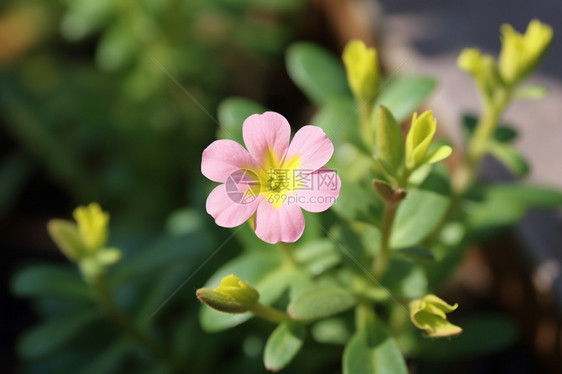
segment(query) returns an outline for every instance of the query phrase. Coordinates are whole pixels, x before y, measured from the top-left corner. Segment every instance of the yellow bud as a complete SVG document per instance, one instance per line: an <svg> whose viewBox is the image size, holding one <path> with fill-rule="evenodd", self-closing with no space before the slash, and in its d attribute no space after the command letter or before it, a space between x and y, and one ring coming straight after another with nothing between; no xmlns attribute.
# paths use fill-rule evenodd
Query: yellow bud
<svg viewBox="0 0 562 374"><path fill-rule="evenodd" d="M446 314L451 312L457 309L458 304L451 305L434 295L430 294L421 299L413 300L409 305L411 320L415 326L425 331L427 337L447 337L457 335L463 332L461 327L451 324L447 319Z"/></svg>
<svg viewBox="0 0 562 374"><path fill-rule="evenodd" d="M482 68L482 55L479 49L475 48L464 48L457 60L457 64L461 69L466 71L470 73L475 76L481 74Z"/></svg>
<svg viewBox="0 0 562 374"><path fill-rule="evenodd" d="M197 289L197 297L211 308L228 313L243 313L248 311L258 304L259 294L250 284L241 280L232 274L221 280L220 285L213 290L206 288Z"/></svg>
<svg viewBox="0 0 562 374"><path fill-rule="evenodd" d="M481 51L475 48L467 48L462 51L457 60L458 67L466 71L471 74L487 99L493 99L494 89L498 87L502 84L498 71L497 65L493 57L487 54L482 54Z"/></svg>
<svg viewBox="0 0 562 374"><path fill-rule="evenodd" d="M501 28L502 36L502 47L499 58L499 68L502 78L509 84L514 84L525 78L535 69L551 42L553 37L553 31L551 27L535 19L530 22L524 35L520 34L508 24L504 24Z"/></svg>
<svg viewBox="0 0 562 374"><path fill-rule="evenodd" d="M96 203L92 203L87 206L80 206L74 210L73 215L76 221L77 221L78 229L82 241L89 251L95 251L105 246L107 240L108 232L109 214L102 211L100 206Z"/></svg>
<svg viewBox="0 0 562 374"><path fill-rule="evenodd" d="M216 292L228 296L243 304L250 305L255 305L259 298L259 293L249 284L241 280L233 274L232 274L222 279L220 285L213 290Z"/></svg>
<svg viewBox="0 0 562 374"><path fill-rule="evenodd" d="M374 48L368 48L363 41L357 40L351 40L344 49L342 58L345 66L349 85L355 97L360 101L368 102L374 99L380 76L377 52Z"/></svg>
<svg viewBox="0 0 562 374"><path fill-rule="evenodd" d="M432 159L433 154L428 156L427 153L433 139L436 129L436 120L433 116L432 111L426 111L419 117L415 112L412 119L411 127L406 138L406 165L409 170L413 170Z"/></svg>

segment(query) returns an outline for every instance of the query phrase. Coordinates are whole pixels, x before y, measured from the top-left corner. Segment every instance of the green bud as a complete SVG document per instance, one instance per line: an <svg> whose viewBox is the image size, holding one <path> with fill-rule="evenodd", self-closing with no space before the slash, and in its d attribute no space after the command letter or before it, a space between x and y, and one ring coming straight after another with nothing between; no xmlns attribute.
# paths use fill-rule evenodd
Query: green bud
<svg viewBox="0 0 562 374"><path fill-rule="evenodd" d="M57 219L53 219L48 222L47 229L50 236L59 248L69 260L76 261L87 251L83 243L76 224L69 221Z"/></svg>
<svg viewBox="0 0 562 374"><path fill-rule="evenodd" d="M519 33L507 24L502 25L501 29L502 35L502 47L499 57L499 68L502 78L509 84L514 84L519 82L528 76L537 66L551 43L553 36L553 31L550 26L535 19L529 23L526 31L523 35Z"/></svg>
<svg viewBox="0 0 562 374"><path fill-rule="evenodd" d="M349 85L356 99L361 102L369 102L374 99L380 76L377 52L374 48L368 48L363 41L357 40L352 40L345 46L342 57L346 70Z"/></svg>
<svg viewBox="0 0 562 374"><path fill-rule="evenodd" d="M404 159L404 143L400 127L390 111L385 107L381 105L377 109L374 117L377 136L376 140L377 146L376 152L378 157L385 161L387 165L390 165L392 171L396 172L402 167Z"/></svg>
<svg viewBox="0 0 562 374"><path fill-rule="evenodd" d="M248 311L255 307L258 303L259 297L259 293L249 284L241 280L232 274L221 280L220 285L213 290L206 288L197 289L197 297L204 303L210 307L219 311L229 313L243 313Z"/></svg>
<svg viewBox="0 0 562 374"><path fill-rule="evenodd" d="M425 331L427 337L448 337L460 334L463 331L461 327L451 324L447 319L446 314L451 312L457 309L458 304L450 305L435 295L430 294L421 299L413 300L409 305L411 320L415 326Z"/></svg>

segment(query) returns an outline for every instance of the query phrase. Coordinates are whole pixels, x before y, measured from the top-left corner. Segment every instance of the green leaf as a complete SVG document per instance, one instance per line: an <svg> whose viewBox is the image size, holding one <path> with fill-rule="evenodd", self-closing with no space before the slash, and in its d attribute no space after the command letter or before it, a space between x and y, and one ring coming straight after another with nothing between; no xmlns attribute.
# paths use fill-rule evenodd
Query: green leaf
<svg viewBox="0 0 562 374"><path fill-rule="evenodd" d="M251 6L268 10L276 12L288 12L295 11L303 7L303 0L250 0ZM239 0L235 0L231 2L239 5Z"/></svg>
<svg viewBox="0 0 562 374"><path fill-rule="evenodd" d="M0 179L2 182L0 185L0 217L9 212L9 210L17 200L17 196L23 189L23 185L29 177L34 169L35 165L27 155L22 150L16 150L6 155L0 162Z"/></svg>
<svg viewBox="0 0 562 374"><path fill-rule="evenodd" d="M375 106L384 105L394 116L397 122L400 123L404 121L413 114L435 88L436 82L433 78L420 76L418 77L406 77L394 78L393 76L385 78L389 81L383 81L381 88L382 89L378 96Z"/></svg>
<svg viewBox="0 0 562 374"><path fill-rule="evenodd" d="M424 163L428 163L430 164L438 162L450 156L452 152L452 147L451 147L447 145L443 145L445 146L441 146L433 152L427 155L425 161L424 159Z"/></svg>
<svg viewBox="0 0 562 374"><path fill-rule="evenodd" d="M334 239L337 249L340 251L342 260L349 265L351 269L356 269L359 271L356 261L364 267L369 267L372 260L369 255L374 253L369 253L381 240L376 240L370 244L370 247L365 244L362 240L363 239L367 240L367 234L371 234L366 231L365 228L358 225L351 225L347 220L342 220L331 228L329 237ZM378 251L378 247L373 249Z"/></svg>
<svg viewBox="0 0 562 374"><path fill-rule="evenodd" d="M37 265L27 267L20 271L12 278L11 287L13 293L19 296L28 297L44 297L61 298L75 300L94 300L95 296L93 292L90 288L82 279L78 273L66 266L56 265Z"/></svg>
<svg viewBox="0 0 562 374"><path fill-rule="evenodd" d="M482 241L494 235L496 235L503 230L512 226L519 222L523 217L526 211L525 205L521 202L515 201L501 195L490 195L482 202L465 202L465 208L467 215L466 221L468 231L467 234L471 241Z"/></svg>
<svg viewBox="0 0 562 374"><path fill-rule="evenodd" d="M345 140L350 142L358 147L363 147L363 141L359 134L359 124L357 106L354 100L350 97L340 97L332 97L323 105L319 109L311 120L309 124L321 127L336 146L336 151L339 150L338 146Z"/></svg>
<svg viewBox="0 0 562 374"><path fill-rule="evenodd" d="M328 239L317 239L317 240L301 245L295 250L294 254L297 261L300 265L304 267L312 274L316 276L321 274L327 270L339 264L341 260L339 252L334 243Z"/></svg>
<svg viewBox="0 0 562 374"><path fill-rule="evenodd" d="M538 85L530 85L519 88L516 92L516 97L524 99L539 99L544 97L548 95L548 90L546 87Z"/></svg>
<svg viewBox="0 0 562 374"><path fill-rule="evenodd" d="M327 344L332 344L345 345L351 337L351 333L349 328L343 319L339 318L330 318L326 319L320 320L313 325L311 329L312 336L317 342Z"/></svg>
<svg viewBox="0 0 562 374"><path fill-rule="evenodd" d="M503 198L521 204L523 204L528 208L554 209L562 206L562 191L552 188L537 186L509 183L511 184L495 184L486 188L486 194L488 198L493 199Z"/></svg>
<svg viewBox="0 0 562 374"><path fill-rule="evenodd" d="M316 286L297 295L288 305L287 312L291 318L298 320L311 320L328 317L339 313L351 308L358 303L355 296L345 289L335 286Z"/></svg>
<svg viewBox="0 0 562 374"><path fill-rule="evenodd" d="M493 135L493 139L498 142L503 143L508 143L513 141L518 135L516 131L512 126L505 124L501 124L496 127ZM478 121L476 117L469 115L464 115L462 119L463 126L466 132L468 139L472 137Z"/></svg>
<svg viewBox="0 0 562 374"><path fill-rule="evenodd" d="M148 276L152 273L172 264L185 261L192 261L206 254L212 249L213 241L211 237L204 231L176 236L163 236L141 250L124 255L121 261L115 266L114 270L110 275L110 281L116 285L135 278Z"/></svg>
<svg viewBox="0 0 562 374"><path fill-rule="evenodd" d="M293 81L305 94L313 103L319 106L323 105L331 98L337 96L351 96L348 86L344 69L339 60L335 58L332 54L320 46L306 42L299 42L290 46L287 52L286 59L287 70L290 77Z"/></svg>
<svg viewBox="0 0 562 374"><path fill-rule="evenodd" d="M403 248L395 251L400 254L413 260L417 262L426 263L435 263L436 259L432 252L424 248L418 247L411 247L407 248Z"/></svg>
<svg viewBox="0 0 562 374"><path fill-rule="evenodd" d="M20 338L17 345L17 349L20 356L25 359L35 359L43 357L53 352L62 346L89 324L100 316L99 311L95 310L89 312L70 315L63 315L49 320L25 332Z"/></svg>
<svg viewBox="0 0 562 374"><path fill-rule="evenodd" d="M404 141L400 127L389 110L382 105L374 108L373 115L377 137L376 136L377 145L376 149L378 156L390 166L390 171L395 172L403 165L405 154Z"/></svg>
<svg viewBox="0 0 562 374"><path fill-rule="evenodd" d="M264 355L264 364L268 371L278 371L288 365L302 347L305 336L305 327L301 324L295 324L283 323L278 326L269 337L265 346Z"/></svg>
<svg viewBox="0 0 562 374"><path fill-rule="evenodd" d="M262 253L265 251L277 251L276 245L266 243L259 239L248 222L238 227L235 237L245 251L250 252L257 252Z"/></svg>
<svg viewBox="0 0 562 374"><path fill-rule="evenodd" d="M386 287L391 290L393 295L406 299L419 298L424 296L427 291L428 280L422 267L400 256L393 256L389 263L388 268L382 280Z"/></svg>
<svg viewBox="0 0 562 374"><path fill-rule="evenodd" d="M394 340L389 336L381 322L376 318L364 328L356 332L345 348L343 356L343 374L409 374L404 360Z"/></svg>
<svg viewBox="0 0 562 374"><path fill-rule="evenodd" d="M231 97L224 100L219 104L218 111L218 119L220 124L220 128L217 136L222 139L231 139L243 145L242 127L244 120L252 114L260 114L266 111L266 108L252 100L240 97Z"/></svg>
<svg viewBox="0 0 562 374"><path fill-rule="evenodd" d="M115 72L121 69L132 60L138 47L132 34L130 29L121 23L114 23L108 25L98 42L95 56L97 65L103 70L109 72Z"/></svg>
<svg viewBox="0 0 562 374"><path fill-rule="evenodd" d="M142 298L135 308L135 319L141 323L146 323L149 321L157 322L157 318L151 318L166 301L169 296L171 291L177 288L186 278L186 274L190 274L197 264L182 261L168 266L157 273L149 284L143 287Z"/></svg>
<svg viewBox="0 0 562 374"><path fill-rule="evenodd" d="M374 225L381 224L384 210L384 204L382 200L372 187L371 181L367 182L362 180L355 183L347 183L342 185L337 203L332 206L332 210L345 219L350 220L355 220ZM340 176L342 180L346 180L345 175L346 172L340 170Z"/></svg>
<svg viewBox="0 0 562 374"><path fill-rule="evenodd" d="M492 141L488 142L488 149L491 154L497 159L505 165L512 173L519 177L527 175L530 170L530 166L524 157L512 146L509 144Z"/></svg>
<svg viewBox="0 0 562 374"><path fill-rule="evenodd" d="M206 228L207 217L198 209L190 207L191 208L184 208L174 211L167 219L165 225L166 232L171 236L178 236L196 233L205 230Z"/></svg>
<svg viewBox="0 0 562 374"><path fill-rule="evenodd" d="M392 248L400 248L413 247L417 245L430 234L440 222L447 210L450 198L450 186L447 174L445 168L438 164L429 175L419 188L411 190L406 197L401 203L397 211L391 235L391 239L390 243Z"/></svg>
<svg viewBox="0 0 562 374"><path fill-rule="evenodd" d="M120 365L135 348L133 341L125 335L117 340L113 341L105 348L101 352L97 352L95 356L88 364L88 365L81 370L81 374L89 374L108 373L115 372Z"/></svg>
<svg viewBox="0 0 562 374"><path fill-rule="evenodd" d="M270 251L261 253L255 252L239 257L221 267L209 280L204 286L213 289L219 285L221 279L228 275L233 274L253 285L260 294L260 302L268 305L277 300L290 284L292 269L289 267L282 267L282 257L280 251ZM253 314L247 313L229 315L214 310L206 306L203 306L200 315L200 321L203 329L209 332L215 332L230 328L240 324L251 318Z"/></svg>
<svg viewBox="0 0 562 374"><path fill-rule="evenodd" d="M420 339L419 345L420 349L419 356L431 360L442 360L465 359L501 351L507 348L515 342L517 335L517 328L513 321L504 316L500 315L489 314L469 318L457 323L463 327L463 333L458 336L451 339Z"/></svg>
<svg viewBox="0 0 562 374"><path fill-rule="evenodd" d="M306 226L302 236L298 241L298 245L299 247L312 242L316 242L318 240L323 237L323 232L321 227L317 224L311 224ZM318 218L317 214L315 213L302 210L305 218L305 222L309 222Z"/></svg>
<svg viewBox="0 0 562 374"><path fill-rule="evenodd" d="M76 223L70 221L58 219L53 219L48 222L47 227L48 232L51 238L56 244L60 251L67 256L70 260L77 261L82 255L88 251L85 246L81 237Z"/></svg>

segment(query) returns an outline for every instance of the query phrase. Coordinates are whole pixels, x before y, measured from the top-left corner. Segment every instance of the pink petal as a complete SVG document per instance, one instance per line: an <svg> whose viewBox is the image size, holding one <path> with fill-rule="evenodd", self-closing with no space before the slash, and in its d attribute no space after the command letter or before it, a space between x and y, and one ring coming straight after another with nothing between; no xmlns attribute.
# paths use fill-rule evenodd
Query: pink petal
<svg viewBox="0 0 562 374"><path fill-rule="evenodd" d="M270 204L266 199L262 200L257 209L255 224L255 231L257 236L262 240L268 243L273 244L280 242L294 242L300 238L304 230L305 224L304 216L300 207L296 204L283 204L277 209Z"/></svg>
<svg viewBox="0 0 562 374"><path fill-rule="evenodd" d="M304 187L294 192L291 197L292 201L296 202L301 208L311 212L321 212L326 210L335 203L341 188L341 181L336 171L326 168L321 168L307 176L309 179L309 183Z"/></svg>
<svg viewBox="0 0 562 374"><path fill-rule="evenodd" d="M334 150L333 144L320 127L314 126L305 126L298 130L290 144L286 158L290 159L294 156L300 156L300 162L299 169L309 169L311 172L318 169L326 164L330 159Z"/></svg>
<svg viewBox="0 0 562 374"><path fill-rule="evenodd" d="M236 196L229 195L226 190L225 184L222 184L213 189L213 190L209 195L206 202L206 210L215 220L216 224L223 227L232 227L239 226L250 218L254 213L263 197L258 195L257 198L248 200L244 203L240 203Z"/></svg>
<svg viewBox="0 0 562 374"><path fill-rule="evenodd" d="M250 168L254 168L255 162L248 152L239 144L231 140L217 140L210 144L203 152L201 166L201 171L204 176L213 181L223 183L225 182L229 175L239 169Z"/></svg>
<svg viewBox="0 0 562 374"><path fill-rule="evenodd" d="M272 149L279 160L286 154L289 143L291 130L288 121L280 114L273 112L264 112L266 113L252 115L245 120L243 124L243 136L245 144L249 152L257 162L263 162L265 156L268 149Z"/></svg>

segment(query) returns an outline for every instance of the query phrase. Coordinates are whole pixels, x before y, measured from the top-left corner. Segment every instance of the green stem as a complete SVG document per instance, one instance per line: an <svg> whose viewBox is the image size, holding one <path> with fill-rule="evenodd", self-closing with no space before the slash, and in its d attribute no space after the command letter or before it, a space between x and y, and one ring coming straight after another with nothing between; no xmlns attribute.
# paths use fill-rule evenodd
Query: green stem
<svg viewBox="0 0 562 374"><path fill-rule="evenodd" d="M292 266L296 266L297 262L292 249L292 244L283 242L280 242L279 245L281 248L285 256L287 263L291 265Z"/></svg>
<svg viewBox="0 0 562 374"><path fill-rule="evenodd" d="M281 311L263 304L259 303L250 310L255 315L275 323L279 323L286 322L292 319L285 313Z"/></svg>
<svg viewBox="0 0 562 374"><path fill-rule="evenodd" d="M363 102L359 104L361 116L360 120L361 130L361 135L365 144L369 150L372 150L375 144L375 140L372 123L371 124L372 103L370 102L367 103Z"/></svg>
<svg viewBox="0 0 562 374"><path fill-rule="evenodd" d="M509 87L497 92L496 100L492 101L486 101L484 105L484 112L477 124L472 137L468 146L468 151L464 162L457 170L453 177L453 183L454 193L460 197L464 194L474 179L478 165L488 149L488 144L495 130L503 112L511 99L513 90Z"/></svg>
<svg viewBox="0 0 562 374"><path fill-rule="evenodd" d="M107 316L110 319L116 324L127 334L141 345L144 349L152 354L157 359L165 363L173 370L175 366L161 345L132 323L129 318L127 318L114 302L109 286L102 275L92 278L91 281L97 293L100 305Z"/></svg>
<svg viewBox="0 0 562 374"><path fill-rule="evenodd" d="M430 243L434 241L443 227L449 220L451 216L462 200L463 196L474 180L479 163L486 153L488 144L506 107L509 103L513 94L513 88L509 87L498 92L497 99L493 101L484 101L484 112L477 124L469 144L467 153L463 162L452 176L452 184L453 190L449 205L445 214L428 239Z"/></svg>
<svg viewBox="0 0 562 374"><path fill-rule="evenodd" d="M386 202L385 219L382 234L381 245L380 252L376 259L374 263L374 274L376 278L381 278L384 274L386 270L390 256L390 250L389 245L392 228L395 219L396 211L398 207L400 202Z"/></svg>
<svg viewBox="0 0 562 374"><path fill-rule="evenodd" d="M373 321L375 317L373 309L371 304L366 302L361 302L363 303L358 304L355 310L355 318L356 330L361 330L367 328Z"/></svg>

